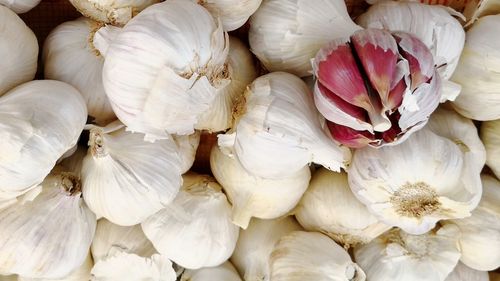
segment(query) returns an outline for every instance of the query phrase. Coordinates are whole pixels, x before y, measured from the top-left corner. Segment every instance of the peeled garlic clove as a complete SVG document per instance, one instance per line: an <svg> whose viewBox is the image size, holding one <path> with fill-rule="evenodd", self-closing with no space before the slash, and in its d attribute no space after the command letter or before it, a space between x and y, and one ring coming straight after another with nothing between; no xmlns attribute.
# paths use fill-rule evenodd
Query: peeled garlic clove
<svg viewBox="0 0 500 281"><path fill-rule="evenodd" d="M263 0L240 0L236 1L232 0L197 0L197 2L205 7L214 17L218 17L222 22L225 31L232 31L237 29L245 24L248 19L259 7L262 1Z"/></svg>
<svg viewBox="0 0 500 281"><path fill-rule="evenodd" d="M5 6L13 11L18 14L26 13L27 12L39 4L41 0L0 0L0 5L1 5Z"/></svg>
<svg viewBox="0 0 500 281"><path fill-rule="evenodd" d="M311 75L311 67L310 60L322 46L334 39L349 36L361 27L357 26L350 18L344 1L338 0L271 0L263 2L258 10L250 19L249 43L252 51L269 71L285 71L302 77Z"/></svg>
<svg viewBox="0 0 500 281"><path fill-rule="evenodd" d="M160 253L182 267L190 269L198 269L204 267L211 267L220 265L229 258L235 247L238 238L239 228L230 222L231 207L220 187L213 179L208 176L192 174L185 174L183 187L173 202L147 219L141 224L145 234Z"/></svg>
<svg viewBox="0 0 500 281"><path fill-rule="evenodd" d="M103 218L98 221L95 235L91 247L92 256L96 262L105 259L109 255L111 255L112 251L117 249L129 253L135 254L142 257L149 257L157 252L156 251L151 243L144 234L140 225L130 226L119 226L114 224Z"/></svg>
<svg viewBox="0 0 500 281"><path fill-rule="evenodd" d="M132 131L144 133L149 140L168 138L168 134L177 134L182 135L194 133L194 127L202 114L209 110L212 103L223 88L229 85L231 80L228 76L226 60L229 47L227 35L220 24L201 6L189 1L179 0L170 0L148 7L125 26L116 36L107 49L103 73L103 84L114 111L120 120ZM107 36L100 36L99 30L94 38L95 45L107 46L101 42Z"/></svg>
<svg viewBox="0 0 500 281"><path fill-rule="evenodd" d="M127 132L120 122L110 123L107 127L95 127L90 128L89 150L83 161L82 172L83 195L89 207L96 215L104 217L115 224L127 226L140 223L173 201L182 183L181 172L182 165L177 146L172 139L159 140L153 143L144 141L144 134Z"/></svg>
<svg viewBox="0 0 500 281"><path fill-rule="evenodd" d="M94 263L93 263L91 255L89 253L83 264L75 270L68 275L60 279L56 279L34 278L28 278L20 276L16 279L14 280L19 281L89 281L91 277L90 273ZM0 277L0 281L5 281L1 279Z"/></svg>
<svg viewBox="0 0 500 281"><path fill-rule="evenodd" d="M2 59L0 63L0 69L3 69L0 75L0 96L14 87L34 79L37 68L38 50L38 43L34 33L31 30L23 21L23 20L7 7L2 6L4 1L0 0L0 47ZM12 1L8 1L10 6Z"/></svg>
<svg viewBox="0 0 500 281"><path fill-rule="evenodd" d="M77 90L65 83L56 81L45 80L29 82L15 88L0 98L0 139L2 139L2 147L0 151L0 199L10 199L20 195L39 184L51 170L62 155L76 144L87 118L85 103Z"/></svg>
<svg viewBox="0 0 500 281"><path fill-rule="evenodd" d="M294 231L280 239L272 252L270 262L271 280L276 281L292 281L307 280L328 281L341 280L364 281L366 277L362 269L352 261L349 255L342 247L338 245L325 235L315 232Z"/></svg>
<svg viewBox="0 0 500 281"><path fill-rule="evenodd" d="M350 152L346 147L341 147L333 141L322 129L317 112L314 107L311 93L306 84L296 76L282 72L276 72L259 77L248 87L244 97L235 108L235 122L231 131L223 135L218 135L218 143L222 150L237 157L244 168L251 174L255 176L272 179L279 179L291 177L310 163L316 163L337 171L350 160Z"/></svg>
<svg viewBox="0 0 500 281"><path fill-rule="evenodd" d="M32 201L20 202L0 211L0 228L2 232L0 239L0 273L5 274L18 274L25 277L54 279L65 277L80 266L87 257L96 226L96 219L94 214L89 210L81 197L81 186L80 181L74 174L62 171L56 167L52 173L48 175L42 183L42 192Z"/></svg>
<svg viewBox="0 0 500 281"><path fill-rule="evenodd" d="M86 17L88 17L96 21L118 25L123 25L145 8L155 3L159 2L159 0L122 0L118 1L100 0L70 0L71 4Z"/></svg>
<svg viewBox="0 0 500 281"><path fill-rule="evenodd" d="M270 255L273 250L276 243L281 237L288 234L293 231L302 230L301 226L297 222L291 215L283 218L268 220L253 219L247 229L241 231L235 250L231 258L231 261L242 275L246 281L269 280L270 274L269 263Z"/></svg>
<svg viewBox="0 0 500 281"><path fill-rule="evenodd" d="M309 167L305 167L290 176L279 179L267 179L254 176L247 172L236 157L230 157L225 155L217 146L213 146L210 156L210 162L211 170L217 180L223 188L229 200L232 204L232 222L246 230L252 216L253 217L267 219L272 219L285 215L295 207L308 186L311 175Z"/></svg>
<svg viewBox="0 0 500 281"><path fill-rule="evenodd" d="M230 262L226 262L221 265L217 267L202 268L197 270L185 270L180 279L180 281L242 281L238 273L234 267Z"/></svg>
<svg viewBox="0 0 500 281"><path fill-rule="evenodd" d="M500 120L493 121L483 122L481 126L481 139L484 144L486 151L486 163L495 174L497 178L500 177Z"/></svg>
<svg viewBox="0 0 500 281"><path fill-rule="evenodd" d="M453 270L457 264L460 257L460 251L458 245L458 239L460 232L456 226L448 225L421 235L412 235L396 228L391 230L367 244L354 249L354 256L356 261L364 270L370 281L401 280L409 281L418 280L430 280L443 281Z"/></svg>
<svg viewBox="0 0 500 281"><path fill-rule="evenodd" d="M194 162L198 146L199 146L201 133L197 131L190 135L181 135L183 136L175 135L174 134L173 139L177 145L181 161L181 174L187 173L192 166Z"/></svg>
<svg viewBox="0 0 500 281"><path fill-rule="evenodd" d="M316 171L313 176L309 187L295 210L295 215L302 226L309 231L317 231L326 234L340 244L349 247L370 242L373 239L391 228L391 227L379 222L375 216L371 214L365 206L360 202L356 198L349 188L346 173L335 173L322 168Z"/></svg>
<svg viewBox="0 0 500 281"><path fill-rule="evenodd" d="M116 119L116 117L106 96L102 82L102 70L104 63L104 59L92 43L94 34L103 25L83 17L76 20L63 23L51 32L45 41L43 49L44 72L45 78L57 80L65 82L75 87L81 93L85 100L89 115L95 118L95 123L104 125Z"/></svg>
<svg viewBox="0 0 500 281"><path fill-rule="evenodd" d="M445 281L489 281L488 272L475 270L467 266L460 262L459 262L452 272L446 277Z"/></svg>
<svg viewBox="0 0 500 281"><path fill-rule="evenodd" d="M500 119L500 111L498 110L500 103L500 37L496 35L496 29L500 23L500 15L482 17L466 32L466 42L456 70L451 80L461 85L462 89L461 93L452 104L459 113L471 119L484 121Z"/></svg>

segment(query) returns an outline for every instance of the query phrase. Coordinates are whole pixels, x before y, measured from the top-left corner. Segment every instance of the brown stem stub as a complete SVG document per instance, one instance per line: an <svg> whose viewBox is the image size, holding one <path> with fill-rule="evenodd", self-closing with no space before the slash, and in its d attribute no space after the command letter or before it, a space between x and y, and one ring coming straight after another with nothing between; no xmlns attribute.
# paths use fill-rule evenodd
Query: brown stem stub
<svg viewBox="0 0 500 281"><path fill-rule="evenodd" d="M417 182L415 183L406 183L394 193L390 200L395 207L397 212L402 216L419 218L433 213L438 210L441 205L438 199L437 193L427 184L423 182Z"/></svg>
<svg viewBox="0 0 500 281"><path fill-rule="evenodd" d="M61 179L61 184L65 191L69 193L70 197L81 193L81 182L79 178L80 177L78 177L72 173L68 172L63 172L58 175Z"/></svg>

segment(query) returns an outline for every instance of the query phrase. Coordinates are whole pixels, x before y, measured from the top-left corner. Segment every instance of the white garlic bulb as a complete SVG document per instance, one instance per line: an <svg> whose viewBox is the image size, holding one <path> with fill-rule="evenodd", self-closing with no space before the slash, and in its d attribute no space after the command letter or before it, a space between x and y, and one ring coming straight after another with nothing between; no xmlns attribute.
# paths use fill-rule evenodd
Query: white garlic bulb
<svg viewBox="0 0 500 281"><path fill-rule="evenodd" d="M195 160L197 149L199 145L200 141L201 134L199 131L195 131L195 133L188 135L176 135L172 136L177 146L181 161L181 174L183 174L190 170Z"/></svg>
<svg viewBox="0 0 500 281"><path fill-rule="evenodd" d="M169 139L159 140L153 143L144 141L144 134L127 132L122 123L118 121L110 124L106 127L91 126L90 131L90 136L88 153L83 161L82 172L83 196L89 207L98 217L102 216L116 224L126 226L140 223L150 216L155 213L174 200L182 184L181 171L181 162L177 146L173 140Z"/></svg>
<svg viewBox="0 0 500 281"><path fill-rule="evenodd" d="M80 181L74 174L63 171L57 167L42 181L42 192L32 201L20 202L0 211L0 228L2 232L0 240L0 274L18 274L25 277L55 279L65 277L80 266L87 257L96 226L96 219L94 214L89 210L81 197L81 186Z"/></svg>
<svg viewBox="0 0 500 281"><path fill-rule="evenodd" d="M7 7L13 11L18 14L26 13L27 12L38 5L39 4L41 0L0 0L0 5L6 6Z"/></svg>
<svg viewBox="0 0 500 281"><path fill-rule="evenodd" d="M459 262L452 272L446 277L445 281L489 281L488 272L475 270L467 266L460 262Z"/></svg>
<svg viewBox="0 0 500 281"><path fill-rule="evenodd" d="M481 140L483 141L486 151L487 158L486 159L486 163L498 178L500 178L500 120L495 120L481 123Z"/></svg>
<svg viewBox="0 0 500 281"><path fill-rule="evenodd" d="M249 42L252 51L269 71L284 71L300 76L312 76L312 67L310 61L322 46L334 39L349 36L361 27L357 26L350 18L344 1L340 0L265 0L255 14L250 19Z"/></svg>
<svg viewBox="0 0 500 281"><path fill-rule="evenodd" d="M315 232L311 232L295 231L281 238L272 252L270 262L271 280L276 281L301 281L305 280L326 281L364 281L366 276L362 269L355 263L351 259L348 253L340 246L325 235Z"/></svg>
<svg viewBox="0 0 500 281"><path fill-rule="evenodd" d="M2 1L0 1L0 55L2 59L0 62L0 69L5 70L0 73L0 95L1 95L16 86L33 79L37 70L38 48L38 44L37 39L29 27L25 24L21 18L8 8L1 5Z"/></svg>
<svg viewBox="0 0 500 281"><path fill-rule="evenodd" d="M43 49L44 74L46 79L52 79L65 82L75 87L81 93L85 100L89 115L95 118L95 123L104 125L116 119L116 117L106 96L102 82L102 70L104 63L104 59L95 48L92 41L94 33L103 25L89 19L83 17L76 20L63 23L51 32L45 41Z"/></svg>
<svg viewBox="0 0 500 281"><path fill-rule="evenodd" d="M87 118L85 103L77 90L62 82L45 80L29 82L15 88L0 98L0 138L3 144L0 150L0 199L6 199L13 198L25 192L39 184L51 170L62 155L76 144Z"/></svg>
<svg viewBox="0 0 500 281"><path fill-rule="evenodd" d="M87 257L83 263L77 269L73 271L68 275L62 278L58 279L33 278L28 278L20 276L15 280L18 281L89 281L91 277L90 273L94 263L90 254L88 254ZM0 281L4 281L1 279L0 277Z"/></svg>
<svg viewBox="0 0 500 281"><path fill-rule="evenodd" d="M180 281L242 281L238 273L234 267L230 262L226 262L221 265L217 267L202 268L197 270L185 270L180 279Z"/></svg>
<svg viewBox="0 0 500 281"><path fill-rule="evenodd" d="M300 223L306 230L321 232L328 235L337 242L347 247L362 243L368 243L373 239L391 228L377 220L362 203L357 200L350 190L347 179L347 174L343 173L334 173L323 168L316 171L313 176L309 187L295 210L295 215Z"/></svg>
<svg viewBox="0 0 500 281"><path fill-rule="evenodd" d="M242 275L246 281L270 281L270 276L269 261L271 252L272 252L277 241L283 236L295 231L302 230L301 226L297 222L291 215L283 218L268 220L253 219L247 229L240 232L237 245L231 259L231 261Z"/></svg>
<svg viewBox="0 0 500 281"><path fill-rule="evenodd" d="M261 177L278 179L292 176L310 163L320 164L331 170L339 171L350 159L350 151L334 142L322 129L319 116L315 108L312 95L306 84L296 76L282 72L276 72L259 77L249 86L242 99L235 109L235 122L231 130L224 135L218 135L218 144L225 153L234 154L239 160L242 166L252 175Z"/></svg>
<svg viewBox="0 0 500 281"><path fill-rule="evenodd" d="M220 91L230 83L226 62L229 46L227 34L223 32L221 24L216 22L206 9L190 1L178 0L169 0L149 7L136 16L116 35L105 52L105 62L103 70L103 84L114 111L118 117L130 130L143 133L150 139L168 138L167 134L193 134L195 125L199 120L200 115L207 111ZM112 32L105 27L96 33L94 42L99 49L106 48L107 43L99 42L114 37L101 33Z"/></svg>
<svg viewBox="0 0 500 281"><path fill-rule="evenodd" d="M224 28L224 30L229 31L235 30L244 25L248 19L259 7L262 1L263 0L197 0L197 2L205 7L215 17L220 18Z"/></svg>
<svg viewBox="0 0 500 281"><path fill-rule="evenodd" d="M500 15L482 17L476 22L472 26L466 33L466 42L457 67L451 80L461 85L462 89L461 93L452 104L459 113L471 119L484 121L491 120L500 119L500 111L498 110L500 103L500 36L497 36L497 28L500 24Z"/></svg>
<svg viewBox="0 0 500 281"><path fill-rule="evenodd" d="M114 224L103 218L98 221L95 236L92 242L91 250L95 262L105 259L113 251L117 249L129 253L144 257L149 257L157 252L155 251L153 246L144 234L140 225L130 226L119 226Z"/></svg>
<svg viewBox="0 0 500 281"><path fill-rule="evenodd" d="M456 266L460 257L460 252L457 241L460 233L457 227L450 224L421 235L412 235L396 228L391 230L367 244L354 249L354 256L356 261L364 270L370 281L402 280L409 281L425 280L444 281L448 275Z"/></svg>
<svg viewBox="0 0 500 281"><path fill-rule="evenodd" d="M417 132L401 144L378 149L370 148L359 149L354 154L352 163L348 170L349 185L357 198L367 206L370 212L383 222L391 226L396 226L411 234L422 234L432 229L439 220L468 217L479 202L481 195L480 173L485 161L485 152L474 125L471 121L452 111L443 109L435 112L432 116L427 127Z"/></svg>
<svg viewBox="0 0 500 281"><path fill-rule="evenodd" d="M103 0L69 0L74 7L86 17L88 17L96 21L120 25L125 24L134 16L147 7L161 0L121 0L117 1Z"/></svg>
<svg viewBox="0 0 500 281"><path fill-rule="evenodd" d="M234 250L238 237L239 229L236 225L232 224L230 219L231 207L222 191L220 186L211 177L193 174L185 174L183 178L184 182L181 190L173 202L147 219L141 224L145 234L159 252L179 265L185 268L194 269L217 266L226 261Z"/></svg>
<svg viewBox="0 0 500 281"><path fill-rule="evenodd" d="M232 222L239 226L246 229L252 217L267 219L272 219L285 215L295 207L306 190L308 186L311 175L309 167L304 167L290 176L279 179L267 179L252 175L243 168L236 156L230 157L224 154L219 147L213 146L210 156L210 162L211 170L217 180L223 188L229 200L232 204Z"/></svg>

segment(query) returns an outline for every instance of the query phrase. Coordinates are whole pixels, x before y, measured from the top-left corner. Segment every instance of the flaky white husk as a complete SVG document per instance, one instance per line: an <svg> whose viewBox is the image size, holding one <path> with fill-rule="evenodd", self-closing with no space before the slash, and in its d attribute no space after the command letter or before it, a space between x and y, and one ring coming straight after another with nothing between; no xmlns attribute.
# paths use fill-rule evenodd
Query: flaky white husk
<svg viewBox="0 0 500 281"><path fill-rule="evenodd" d="M102 70L104 63L104 59L94 47L92 43L94 32L103 25L83 17L76 20L63 23L51 32L45 41L43 49L44 75L46 79L52 79L65 82L75 87L81 93L85 100L89 115L95 118L95 122L99 124L104 125L116 119L116 117L106 96L102 82Z"/></svg>
<svg viewBox="0 0 500 281"><path fill-rule="evenodd" d="M294 212L297 219L304 228L309 231L316 231L321 232L329 236L337 242L346 247L367 243L373 239L391 228L391 227L378 221L376 217L369 212L365 205L358 201L350 189L347 180L347 174L343 173L337 173L321 168L315 172L308 188Z"/></svg>
<svg viewBox="0 0 500 281"><path fill-rule="evenodd" d="M90 272L92 268L94 263L90 254L90 252L85 260L76 270L72 271L69 275L59 279L32 278L29 278L20 276L15 280L20 281L89 281L91 277ZM1 279L0 277L0 281L5 281Z"/></svg>
<svg viewBox="0 0 500 281"><path fill-rule="evenodd" d="M484 122L481 125L481 139L485 147L487 156L486 163L498 178L500 178L500 120Z"/></svg>
<svg viewBox="0 0 500 281"><path fill-rule="evenodd" d="M444 281L489 281L488 272L475 270L465 265L461 262L459 262L455 268L453 270L447 277Z"/></svg>
<svg viewBox="0 0 500 281"><path fill-rule="evenodd" d="M211 177L193 174L185 174L183 186L175 200L165 208L150 217L141 224L145 234L159 252L184 268L195 269L217 266L226 261L233 252L238 238L239 228L230 221L231 207L220 187Z"/></svg>
<svg viewBox="0 0 500 281"><path fill-rule="evenodd" d="M301 281L305 280L328 281L364 281L366 276L362 269L355 263L351 259L349 255L346 251L327 236L317 232L294 231L280 239L277 243L271 255L269 267L271 272L271 280L276 281Z"/></svg>
<svg viewBox="0 0 500 281"><path fill-rule="evenodd" d="M185 270L180 279L180 281L242 281L238 273L234 267L230 262L226 262L221 265L216 267L203 268L196 270Z"/></svg>
<svg viewBox="0 0 500 281"><path fill-rule="evenodd" d="M167 281L176 281L176 274L169 259L163 256L156 254L148 258L125 252L116 251L113 255L103 260L96 262L91 272L92 276L91 281L106 281L129 280Z"/></svg>
<svg viewBox="0 0 500 281"><path fill-rule="evenodd" d="M99 22L108 23L119 25L124 25L134 16L147 7L161 0L69 0L76 9L85 16Z"/></svg>
<svg viewBox="0 0 500 281"><path fill-rule="evenodd" d="M226 87L221 88L207 111L200 116L199 121L194 128L201 130L207 130L213 132L223 131L231 127L232 123L232 110L236 102L243 94L246 88L257 76L257 70L250 52L246 46L238 39L230 36L229 41L230 47L226 64L228 68L227 71L231 81Z"/></svg>
<svg viewBox="0 0 500 281"><path fill-rule="evenodd" d="M460 252L458 244L458 239L460 232L456 226L452 225L447 225L440 228L421 235L412 235L396 228L391 230L367 244L359 247L355 248L354 253L355 260L359 265L364 270L370 281L403 280L407 281L428 280L441 281L445 280L448 274L454 269L458 262L460 257Z"/></svg>
<svg viewBox="0 0 500 281"><path fill-rule="evenodd" d="M361 28L352 21L348 14L345 2L341 0L268 0L263 2L258 10L250 19L249 41L252 51L269 71L285 71L302 77L312 75L310 60L325 43L340 37L347 37Z"/></svg>
<svg viewBox="0 0 500 281"><path fill-rule="evenodd" d="M62 155L76 144L87 119L87 113L84 100L75 88L62 82L47 80L29 82L15 88L0 98L0 137L2 144L0 151L0 199L11 199L25 192L39 184L51 170Z"/></svg>
<svg viewBox="0 0 500 281"><path fill-rule="evenodd" d="M451 80L461 85L462 89L461 93L453 103L454 108L461 114L471 119L484 121L491 120L500 119L500 112L498 109L500 106L500 36L497 36L497 29L500 24L500 15L482 17L466 32L466 42L456 70Z"/></svg>
<svg viewBox="0 0 500 281"><path fill-rule="evenodd" d="M369 148L358 149L354 154L352 163L348 170L349 185L357 198L367 206L369 211L386 224L399 227L410 234L422 234L432 229L439 220L469 217L480 200L482 187L480 179L480 173L485 161L485 152L474 125L471 121L450 110L441 109L435 112L432 116L427 127L413 134L408 140L396 146L384 147L379 149Z"/></svg>
<svg viewBox="0 0 500 281"><path fill-rule="evenodd" d="M242 275L246 281L270 281L270 274L269 263L270 255L273 250L276 243L281 237L288 234L293 231L302 230L302 228L292 216L270 220L253 219L247 229L240 232L240 236L234 252L231 257L231 261Z"/></svg>
<svg viewBox="0 0 500 281"><path fill-rule="evenodd" d="M244 229L246 229L252 217L264 219L272 219L282 216L286 214L295 207L306 190L308 186L311 175L309 167L304 167L290 176L279 179L267 179L252 175L244 169L236 156L232 157L226 156L216 145L211 150L210 161L211 171L222 187L232 205L232 222Z"/></svg>
<svg viewBox="0 0 500 281"><path fill-rule="evenodd" d="M96 220L95 216L86 205L81 196L79 179L73 174L63 172L57 167L41 184L41 193L31 201L19 201L15 204L0 211L0 228L2 232L0 240L0 274L18 274L25 277L55 279L65 277L80 266L87 257L96 226Z"/></svg>
<svg viewBox="0 0 500 281"><path fill-rule="evenodd" d="M263 0L195 0L200 4L204 6L215 17L219 17L223 25L225 31L231 31L237 29L245 24L248 19L259 7L262 1Z"/></svg>
<svg viewBox="0 0 500 281"><path fill-rule="evenodd" d="M152 140L164 138L168 138L168 134L191 134L201 115L206 112L222 89L230 84L230 79L227 75L226 61L229 47L228 36L222 29L222 25L214 20L210 13L202 7L189 1L179 0L169 0L149 7L135 17L121 30L105 27L99 30L94 37L94 42L106 57L103 72L103 84L114 111L120 120L133 131L145 133L147 138ZM111 38L111 43L105 42L107 38Z"/></svg>
<svg viewBox="0 0 500 281"><path fill-rule="evenodd" d="M98 221L95 236L92 242L91 251L95 262L102 260L113 253L113 251L117 250L137 255L143 257L149 257L157 252L156 251L153 246L144 234L140 225L130 226L121 226L114 224L103 218Z"/></svg>
<svg viewBox="0 0 500 281"><path fill-rule="evenodd" d="M33 79L37 70L38 48L38 44L37 39L31 29L25 24L21 18L8 8L0 5L0 55L2 58L0 61L0 69L2 69L0 76L0 95L4 94L9 90L16 86Z"/></svg>
<svg viewBox="0 0 500 281"><path fill-rule="evenodd" d="M290 177L311 163L317 163L331 170L338 171L350 161L350 151L334 142L321 128L319 115L315 108L312 95L306 84L299 77L283 72L276 72L259 77L249 86L242 99L235 109L235 121L231 130L223 135L218 135L218 144L222 151L232 157L236 156L244 168L251 174L255 176L272 179L280 179Z"/></svg>
<svg viewBox="0 0 500 281"><path fill-rule="evenodd" d="M7 7L13 11L18 14L26 13L27 12L39 4L41 0L0 0L0 5L6 6Z"/></svg>
<svg viewBox="0 0 500 281"><path fill-rule="evenodd" d="M187 173L192 166L195 160L197 149L199 145L201 135L200 131L196 131L190 135L172 135L173 139L177 146L181 161L181 174Z"/></svg>
<svg viewBox="0 0 500 281"><path fill-rule="evenodd" d="M83 196L89 207L97 216L105 218L116 224L126 226L140 223L173 201L182 184L182 164L176 143L171 139L166 139L150 142L144 141L144 134L127 132L125 127L118 120L105 127L90 126L90 136L88 154L83 160L82 171Z"/></svg>

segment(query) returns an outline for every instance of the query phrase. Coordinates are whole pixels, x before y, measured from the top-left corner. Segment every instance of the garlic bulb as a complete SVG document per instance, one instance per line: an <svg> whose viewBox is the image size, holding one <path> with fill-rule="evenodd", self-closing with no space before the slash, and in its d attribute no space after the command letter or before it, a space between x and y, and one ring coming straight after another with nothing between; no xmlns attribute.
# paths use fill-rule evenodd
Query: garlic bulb
<svg viewBox="0 0 500 281"><path fill-rule="evenodd" d="M185 268L192 269L217 266L221 264L229 258L235 247L238 238L239 228L231 223L230 218L231 208L219 186L211 177L193 174L185 174L183 187L174 201L165 208L148 218L141 224L145 234L159 252L177 264Z"/></svg>
<svg viewBox="0 0 500 281"><path fill-rule="evenodd" d="M81 93L85 100L89 115L95 118L95 123L104 125L116 119L116 117L106 96L102 82L102 70L104 63L104 59L95 48L92 41L94 33L103 25L83 17L76 20L63 23L51 32L45 41L43 49L44 73L46 79L52 79L65 82L75 87Z"/></svg>
<svg viewBox="0 0 500 281"><path fill-rule="evenodd" d="M176 274L172 266L171 261L164 257L157 254L154 255L149 258L141 257L137 255L118 251L111 256L104 260L98 261L93 267L91 272L92 276L91 280L96 281L136 280L161 281L176 281Z"/></svg>
<svg viewBox="0 0 500 281"><path fill-rule="evenodd" d="M159 140L153 143L144 141L144 135L137 133L128 132L120 122L114 122L105 127L94 126L90 128L90 136L88 153L83 161L82 172L83 196L89 207L96 215L104 217L115 224L127 226L140 223L174 200L182 184L181 171L182 165L176 144L172 139Z"/></svg>
<svg viewBox="0 0 500 281"><path fill-rule="evenodd" d="M197 0L197 2L205 7L215 17L219 17L223 25L225 31L232 31L237 29L245 24L248 19L259 7L262 1L263 0L240 0L236 1L232 0Z"/></svg>
<svg viewBox="0 0 500 281"><path fill-rule="evenodd" d="M411 281L423 280L444 281L448 275L456 266L460 257L460 252L457 241L460 234L458 228L452 225L447 225L440 228L421 235L412 235L396 228L391 230L367 244L354 249L354 256L356 261L364 270L370 281L400 280Z"/></svg>
<svg viewBox="0 0 500 281"><path fill-rule="evenodd" d="M242 95L246 88L257 76L257 70L254 65L253 59L249 50L240 40L234 37L230 37L229 40L230 47L226 64L228 75L231 79L230 84L220 90L209 109L200 116L199 121L194 128L201 130L206 130L214 132L226 130L232 126L232 110L236 102Z"/></svg>
<svg viewBox="0 0 500 281"><path fill-rule="evenodd" d="M466 32L466 42L457 68L451 80L461 85L462 89L461 93L453 103L454 108L461 114L469 118L482 121L500 119L500 111L498 110L500 103L500 37L496 36L497 28L500 24L500 15L482 17Z"/></svg>
<svg viewBox="0 0 500 281"><path fill-rule="evenodd" d="M130 19L149 6L160 1L161 0L121 0L117 1L101 0L69 0L74 7L86 17L88 17L96 21L120 25L126 24Z"/></svg>
<svg viewBox="0 0 500 281"><path fill-rule="evenodd" d="M483 141L486 151L487 158L485 163L488 165L498 178L500 178L500 120L484 122L481 125L481 140Z"/></svg>
<svg viewBox="0 0 500 281"><path fill-rule="evenodd" d="M460 262L458 264L450 274L446 277L445 281L489 281L488 272L475 270L467 266Z"/></svg>
<svg viewBox="0 0 500 281"><path fill-rule="evenodd" d="M338 146L321 128L319 118L314 106L311 93L304 82L294 75L282 72L276 72L259 77L249 86L242 99L235 109L235 122L231 130L224 135L218 135L218 143L222 150L239 159L242 166L252 175L265 178L280 179L290 177L312 162L322 165L331 170L338 170L350 160L350 152L347 148Z"/></svg>
<svg viewBox="0 0 500 281"><path fill-rule="evenodd" d="M91 252L95 262L105 259L115 250L119 250L125 252L135 254L142 257L149 257L157 252L155 251L153 246L144 234L140 225L130 226L119 226L112 223L105 219L100 219L97 223L96 233L91 246Z"/></svg>
<svg viewBox="0 0 500 281"><path fill-rule="evenodd" d="M344 1L340 0L265 0L255 14L250 19L249 41L252 51L269 71L284 71L300 76L308 76L312 74L310 60L323 45L336 38L349 36L361 27L357 26L350 18Z"/></svg>
<svg viewBox="0 0 500 281"><path fill-rule="evenodd" d="M16 197L39 184L51 170L62 155L76 144L87 118L85 104L78 91L69 85L61 82L45 80L29 82L15 88L0 98L0 138L3 144L0 150L0 199L7 199Z"/></svg>
<svg viewBox="0 0 500 281"><path fill-rule="evenodd" d="M64 277L60 279L55 279L33 278L28 278L20 276L15 280L20 281L89 281L91 277L90 273L93 266L93 262L90 254L88 254L87 257L83 263L76 270L72 271L69 275Z"/></svg>
<svg viewBox="0 0 500 281"><path fill-rule="evenodd" d="M366 276L362 269L356 264L352 262L348 253L341 247L326 236L316 232L311 232L295 231L281 238L275 247L271 255L270 265L271 275L271 280L276 281L301 281L305 280L328 281L364 281Z"/></svg>
<svg viewBox="0 0 500 281"><path fill-rule="evenodd" d="M181 174L187 173L192 166L195 160L197 149L199 145L201 133L198 131L190 135L181 135L183 136L174 135L173 138L177 146L181 161Z"/></svg>
<svg viewBox="0 0 500 281"><path fill-rule="evenodd" d="M38 48L38 44L37 39L29 27L25 24L21 18L8 8L3 6L3 0L0 0L0 47L2 60L0 62L0 69L5 70L0 73L0 95L1 95L16 86L33 79L37 70ZM8 1L9 5L13 1Z"/></svg>
<svg viewBox="0 0 500 281"><path fill-rule="evenodd" d="M230 157L226 155L216 146L213 146L210 156L210 162L211 170L217 180L223 188L229 200L232 204L232 222L246 230L252 216L253 217L267 219L272 219L285 215L295 207L306 190L308 186L311 175L309 167L304 167L290 176L279 179L267 179L258 177L252 175L244 169L236 157Z"/></svg>
<svg viewBox="0 0 500 281"><path fill-rule="evenodd" d="M337 242L347 247L354 246L361 243L367 243L384 232L390 229L390 227L378 221L361 202L359 202L349 188L347 180L347 174L343 173L334 173L323 168L316 171L313 176L309 187L295 210L295 215L297 219L306 230L321 232L328 235Z"/></svg>
<svg viewBox="0 0 500 281"><path fill-rule="evenodd" d="M80 266L87 257L96 226L96 219L94 214L89 210L81 197L81 188L80 181L74 174L63 171L57 167L49 174L42 183L42 192L32 201L20 202L0 211L0 228L2 232L0 239L0 274L18 274L25 277L55 279L65 277Z"/></svg>
<svg viewBox="0 0 500 281"><path fill-rule="evenodd" d="M428 126L412 135L408 140L397 146L383 147L379 149L367 148L357 150L354 154L352 163L348 170L349 185L356 197L368 207L369 211L386 224L399 227L411 234L422 234L432 229L439 220L469 217L479 201L481 196L480 173L485 161L485 152L474 125L471 121L450 110L439 110L433 114Z"/></svg>
<svg viewBox="0 0 500 281"><path fill-rule="evenodd" d="M459 240L462 253L461 261L466 265L477 270L494 270L500 266L500 237L500 182L492 176L486 175L482 175L483 189L483 196L477 208L472 212L472 216L464 219L450 221L458 226L461 232L460 240Z"/></svg>
<svg viewBox="0 0 500 281"><path fill-rule="evenodd" d="M1 5L5 6L13 11L18 14L26 13L27 12L39 4L41 0L0 0L0 5Z"/></svg>
<svg viewBox="0 0 500 281"><path fill-rule="evenodd" d="M180 281L242 281L238 273L234 267L230 262L226 262L221 265L217 267L202 268L197 270L187 270L181 275Z"/></svg>
<svg viewBox="0 0 500 281"><path fill-rule="evenodd" d="M247 229L240 232L237 245L231 259L231 261L242 275L246 281L270 281L270 276L269 263L270 255L273 250L276 243L281 237L288 234L293 231L303 230L297 222L291 215L283 218L268 220L253 219Z"/></svg>
<svg viewBox="0 0 500 281"><path fill-rule="evenodd" d="M143 133L151 140L169 138L167 134L193 134L195 125L199 120L200 115L207 111L220 91L230 83L226 61L229 47L227 35L223 31L221 25L215 21L207 10L197 4L182 0L170 0L148 7L126 25L111 42L106 52L103 73L103 84L114 111L118 117L130 130ZM112 37L102 33L111 31L105 27L97 32L94 41L96 45L106 47L107 43L99 42Z"/></svg>

